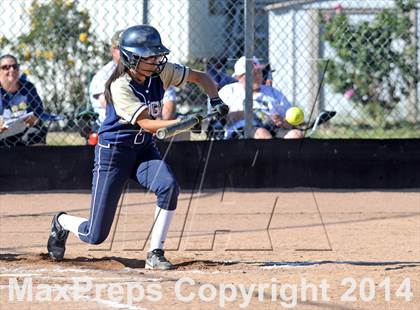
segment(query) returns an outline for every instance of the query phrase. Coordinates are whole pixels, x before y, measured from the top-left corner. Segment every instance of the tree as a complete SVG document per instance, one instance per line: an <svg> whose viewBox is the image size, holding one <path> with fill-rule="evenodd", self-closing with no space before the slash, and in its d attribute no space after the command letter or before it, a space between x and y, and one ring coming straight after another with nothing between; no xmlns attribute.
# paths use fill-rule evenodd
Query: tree
<svg viewBox="0 0 420 310"><path fill-rule="evenodd" d="M321 15L321 24L323 28L323 38L336 51L336 57L330 60L329 69L326 75L326 82L332 87L335 92L344 94L350 101L364 107L375 124L384 127L386 116L401 102L407 101L407 99L419 80L419 75L416 63L416 55L415 36L413 32L413 24L410 18L410 12L415 9L415 0L395 0L396 7L392 9L384 9L370 22L351 23L348 17L344 14L341 6L337 6L334 13Z"/></svg>
<svg viewBox="0 0 420 310"><path fill-rule="evenodd" d="M109 45L97 39L96 35L91 30L91 22L88 12L78 8L78 1L53 0L41 3L34 0L27 13L30 23L30 31L13 39L2 38L3 45L9 44L11 49L28 68L29 79L34 80L41 92L43 101L47 111L67 114L72 117L77 108L84 105L87 99L87 89L92 73L109 58Z"/></svg>

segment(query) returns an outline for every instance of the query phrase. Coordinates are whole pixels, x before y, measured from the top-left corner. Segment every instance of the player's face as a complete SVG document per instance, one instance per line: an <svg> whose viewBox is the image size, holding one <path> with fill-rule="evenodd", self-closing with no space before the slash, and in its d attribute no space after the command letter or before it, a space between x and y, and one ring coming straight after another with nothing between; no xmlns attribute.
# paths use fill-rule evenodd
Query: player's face
<svg viewBox="0 0 420 310"><path fill-rule="evenodd" d="M131 69L131 73L138 81L143 82L146 78L147 77L151 76L155 73L160 73L163 68L163 67L166 62L166 56L162 55L157 55L159 56L142 57L138 63L136 69Z"/></svg>
<svg viewBox="0 0 420 310"><path fill-rule="evenodd" d="M5 83L3 84L17 82L19 77L19 66L15 61L14 59L10 58L5 58L0 61L0 83Z"/></svg>
<svg viewBox="0 0 420 310"><path fill-rule="evenodd" d="M158 67L158 66L163 60L164 56L149 56L151 57L146 57L142 58L137 67L137 71L141 74L146 76L150 76L157 71Z"/></svg>

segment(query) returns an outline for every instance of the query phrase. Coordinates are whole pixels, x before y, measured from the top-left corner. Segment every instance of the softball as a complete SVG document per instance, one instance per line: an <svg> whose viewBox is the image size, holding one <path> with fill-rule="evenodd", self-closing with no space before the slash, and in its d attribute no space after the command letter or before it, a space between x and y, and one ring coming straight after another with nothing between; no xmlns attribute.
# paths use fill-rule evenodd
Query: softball
<svg viewBox="0 0 420 310"><path fill-rule="evenodd" d="M301 124L304 120L304 114L302 110L298 107L290 107L286 112L285 120L291 125L295 126Z"/></svg>

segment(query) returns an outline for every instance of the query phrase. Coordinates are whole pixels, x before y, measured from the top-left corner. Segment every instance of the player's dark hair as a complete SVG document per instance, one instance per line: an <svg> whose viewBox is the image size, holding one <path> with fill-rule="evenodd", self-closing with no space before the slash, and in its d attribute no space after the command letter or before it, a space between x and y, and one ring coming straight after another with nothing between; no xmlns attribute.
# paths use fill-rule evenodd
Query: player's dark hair
<svg viewBox="0 0 420 310"><path fill-rule="evenodd" d="M112 83L113 82L121 76L127 71L127 68L123 65L121 61L119 61L116 67L110 77L107 81L105 85L105 90L104 94L105 96L106 102L112 104L112 95L110 87Z"/></svg>

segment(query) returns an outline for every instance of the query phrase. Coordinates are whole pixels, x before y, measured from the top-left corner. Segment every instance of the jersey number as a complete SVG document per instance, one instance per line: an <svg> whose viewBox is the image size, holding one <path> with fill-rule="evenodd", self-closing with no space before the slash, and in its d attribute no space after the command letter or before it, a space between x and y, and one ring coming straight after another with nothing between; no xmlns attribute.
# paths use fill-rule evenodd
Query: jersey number
<svg viewBox="0 0 420 310"><path fill-rule="evenodd" d="M150 116L154 117L155 118L159 117L161 115L161 111L162 109L160 101L154 101L149 104L149 112Z"/></svg>

